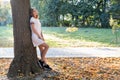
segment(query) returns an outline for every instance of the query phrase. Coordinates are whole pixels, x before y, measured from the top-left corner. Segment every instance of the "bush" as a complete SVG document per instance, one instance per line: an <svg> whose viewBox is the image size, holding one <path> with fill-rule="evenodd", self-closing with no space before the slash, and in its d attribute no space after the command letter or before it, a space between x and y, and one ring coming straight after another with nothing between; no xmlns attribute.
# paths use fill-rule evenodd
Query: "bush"
<svg viewBox="0 0 120 80"><path fill-rule="evenodd" d="M64 20L63 24L62 22L63 26L68 26L66 27L70 26L71 22L66 20Z"/></svg>

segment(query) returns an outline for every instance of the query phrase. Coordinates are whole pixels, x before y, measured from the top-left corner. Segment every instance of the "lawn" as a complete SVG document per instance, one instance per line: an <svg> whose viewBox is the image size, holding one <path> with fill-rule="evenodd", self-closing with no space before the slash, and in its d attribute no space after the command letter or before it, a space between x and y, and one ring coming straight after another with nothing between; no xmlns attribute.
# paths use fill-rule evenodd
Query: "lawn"
<svg viewBox="0 0 120 80"><path fill-rule="evenodd" d="M10 27L0 27L0 47L12 47L13 45L13 29Z"/></svg>
<svg viewBox="0 0 120 80"><path fill-rule="evenodd" d="M118 36L119 39L117 43L115 41L115 35L113 34L111 29L106 29L90 28L79 28L78 31L74 32L66 32L66 27L42 27L43 33L46 41L50 46L51 47L120 47L120 31L119 29ZM0 47L13 47L13 31L12 27L0 27Z"/></svg>

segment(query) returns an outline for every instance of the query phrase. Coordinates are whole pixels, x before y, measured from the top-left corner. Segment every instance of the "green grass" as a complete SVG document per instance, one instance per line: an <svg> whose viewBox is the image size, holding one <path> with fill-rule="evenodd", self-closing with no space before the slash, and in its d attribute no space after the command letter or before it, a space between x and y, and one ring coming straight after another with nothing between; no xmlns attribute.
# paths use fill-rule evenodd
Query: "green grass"
<svg viewBox="0 0 120 80"><path fill-rule="evenodd" d="M0 25L0 47L12 47L13 45L13 29L10 27L1 27Z"/></svg>
<svg viewBox="0 0 120 80"><path fill-rule="evenodd" d="M66 27L42 27L43 33L46 41L50 46L51 47L120 47L120 32L119 30L118 35L119 39L117 45L115 42L115 35L113 34L111 29L105 29L89 28L79 28L79 30L75 32L71 32L71 33L65 31L66 29ZM13 29L10 27L0 27L0 47L13 47Z"/></svg>
<svg viewBox="0 0 120 80"><path fill-rule="evenodd" d="M115 47L119 47L120 45L120 30L118 33L119 40L117 44L116 45L115 39L115 35L113 34L111 29L105 29L89 28L79 28L79 30L75 32L71 32L71 33L65 31L66 28L64 27L43 27L43 31L45 35L46 34L50 36L54 36L54 38L50 40L55 42L56 42L56 41L63 46L64 46L64 43L66 47L67 46L80 47L94 47L92 46L97 47L112 47L110 46ZM57 38L61 39L61 41L57 40L54 39ZM66 42L69 44L65 44ZM60 42L62 43L59 43Z"/></svg>

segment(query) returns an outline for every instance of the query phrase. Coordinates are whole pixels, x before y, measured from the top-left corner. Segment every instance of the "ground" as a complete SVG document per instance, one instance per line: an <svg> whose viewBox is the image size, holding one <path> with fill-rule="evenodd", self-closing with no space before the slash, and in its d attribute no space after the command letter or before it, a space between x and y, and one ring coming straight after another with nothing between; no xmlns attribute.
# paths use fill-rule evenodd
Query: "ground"
<svg viewBox="0 0 120 80"><path fill-rule="evenodd" d="M79 58L75 57L77 58L48 58L48 62L49 64L53 69L53 71L43 71L43 74L42 75L36 74L38 75L34 75L30 77L22 78L18 77L21 79L19 80L41 80L39 79L44 80L119 80L120 76L120 58ZM11 64L12 59L0 59L0 63L4 63L2 64L0 64L0 78L3 80L7 80L6 76L5 76L8 70L9 66L10 62Z"/></svg>
<svg viewBox="0 0 120 80"><path fill-rule="evenodd" d="M27 77L22 77L21 75L18 77L10 80L119 80L120 76L120 58L101 58L97 57L93 58L86 58L78 57L80 58L75 57L73 58L48 58L48 62L53 69L53 71L43 71L41 75L39 74L32 75ZM42 27L43 33L46 41L50 47L51 48L57 47L61 48L66 47L105 47L120 47L120 31L118 31L118 42L116 42L116 38L115 34L113 34L111 29L106 29L88 28L79 28L78 31L74 32L66 32L66 27ZM0 47L13 47L13 28L11 27L0 27ZM0 80L8 80L6 76L7 73L12 59L0 59Z"/></svg>

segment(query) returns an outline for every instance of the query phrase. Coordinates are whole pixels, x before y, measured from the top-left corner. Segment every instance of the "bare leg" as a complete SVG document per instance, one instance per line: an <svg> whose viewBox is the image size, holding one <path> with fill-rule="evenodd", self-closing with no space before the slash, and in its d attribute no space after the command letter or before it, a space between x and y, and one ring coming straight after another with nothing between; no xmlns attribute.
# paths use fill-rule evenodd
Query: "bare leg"
<svg viewBox="0 0 120 80"><path fill-rule="evenodd" d="M39 45L39 48L41 52L41 60L45 62L46 64L46 58L45 57L49 47L46 43L42 43L44 44Z"/></svg>
<svg viewBox="0 0 120 80"><path fill-rule="evenodd" d="M41 57L44 50L44 47L40 46L39 45L39 49L41 54L40 53Z"/></svg>

